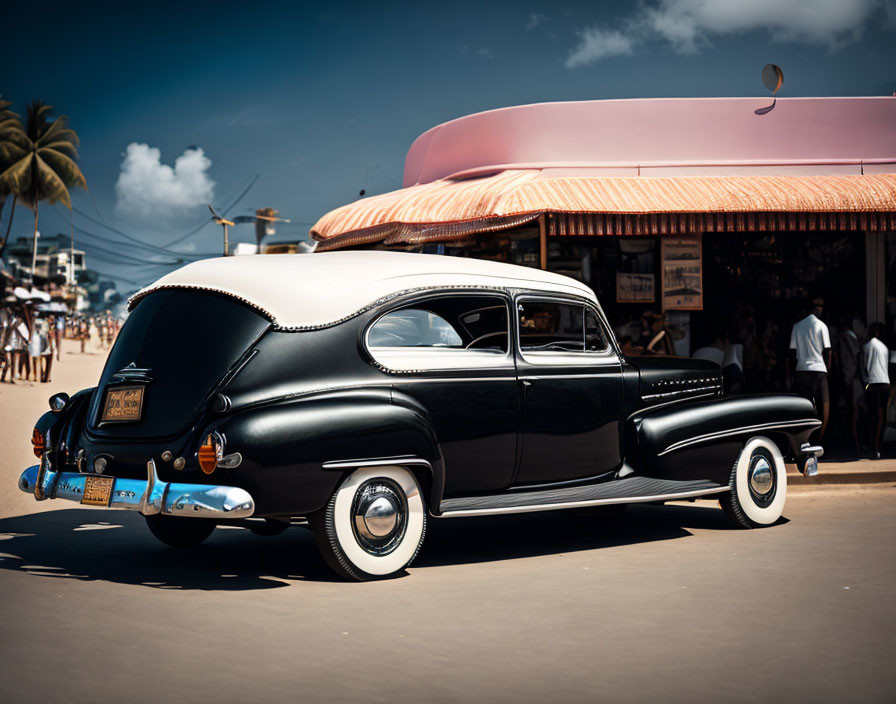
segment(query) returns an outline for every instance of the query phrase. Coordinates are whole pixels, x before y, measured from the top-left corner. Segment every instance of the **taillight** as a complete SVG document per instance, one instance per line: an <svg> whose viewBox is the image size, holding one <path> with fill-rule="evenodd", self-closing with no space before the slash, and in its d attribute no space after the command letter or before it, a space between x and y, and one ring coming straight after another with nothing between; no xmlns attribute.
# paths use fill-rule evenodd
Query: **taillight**
<svg viewBox="0 0 896 704"><path fill-rule="evenodd" d="M46 448L46 443L44 435L36 427L33 429L31 441L33 447L33 451L36 457L41 458Z"/></svg>
<svg viewBox="0 0 896 704"><path fill-rule="evenodd" d="M201 470L206 474L210 474L214 471L223 455L224 444L221 436L217 433L209 433L198 451L198 459Z"/></svg>

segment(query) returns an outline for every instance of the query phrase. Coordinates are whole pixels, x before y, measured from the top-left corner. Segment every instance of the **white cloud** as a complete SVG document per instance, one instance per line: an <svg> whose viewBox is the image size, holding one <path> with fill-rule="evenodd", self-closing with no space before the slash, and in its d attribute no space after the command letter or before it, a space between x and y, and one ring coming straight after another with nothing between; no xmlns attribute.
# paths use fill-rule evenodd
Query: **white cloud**
<svg viewBox="0 0 896 704"><path fill-rule="evenodd" d="M604 58L612 56L628 55L633 53L633 39L617 30L605 30L596 26L579 32L580 43L571 51L566 61L566 67L572 68L592 63Z"/></svg>
<svg viewBox="0 0 896 704"><path fill-rule="evenodd" d="M641 23L647 30L668 41L677 52L693 53L712 37L758 30L768 32L773 41L792 41L827 45L834 48L858 39L870 19L884 5L881 0L736 0L662 0L657 6L646 6L636 23Z"/></svg>
<svg viewBox="0 0 896 704"><path fill-rule="evenodd" d="M595 62L607 56L632 53L633 47L641 43L658 40L666 43L676 52L686 54L697 53L715 39L731 35L753 31L766 33L769 40L780 42L796 42L825 45L833 50L859 39L867 26L881 18L892 25L896 18L896 0L653 0L644 4L632 15L623 19L618 30L609 30L595 27L580 33L581 42L571 50L566 62L568 68ZM613 37L614 42L608 46L627 47L626 51L588 51L585 39L590 35L597 37L591 42L598 46L600 37Z"/></svg>
<svg viewBox="0 0 896 704"><path fill-rule="evenodd" d="M200 148L191 147L175 160L173 168L161 162L160 150L137 142L128 145L115 188L117 200L116 211L120 214L133 218L164 218L179 215L195 207L212 201L215 183L206 174L212 162Z"/></svg>
<svg viewBox="0 0 896 704"><path fill-rule="evenodd" d="M525 27L526 31L532 30L542 23L545 18L544 15L535 13L530 13L526 22Z"/></svg>

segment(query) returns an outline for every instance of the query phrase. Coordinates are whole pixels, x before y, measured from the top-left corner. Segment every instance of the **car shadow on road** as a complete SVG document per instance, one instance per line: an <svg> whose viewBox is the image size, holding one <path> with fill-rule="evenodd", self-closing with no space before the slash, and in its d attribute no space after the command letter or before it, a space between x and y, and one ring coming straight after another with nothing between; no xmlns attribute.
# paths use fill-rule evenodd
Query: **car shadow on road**
<svg viewBox="0 0 896 704"><path fill-rule="evenodd" d="M151 536L141 515L123 511L63 509L0 520L0 569L22 571L47 578L109 581L161 589L212 590L249 590L282 587L296 580L331 581L335 578L322 561L310 531L296 528L274 537L256 536L245 528L219 527L201 547L179 550L166 547Z"/></svg>
<svg viewBox="0 0 896 704"><path fill-rule="evenodd" d="M201 547L176 551L157 542L149 533L140 515L103 510L63 509L0 520L0 568L45 578L105 581L161 589L204 590L250 590L283 587L298 581L336 581L336 577L324 564L309 530L295 527L276 537L256 536L244 528L220 527ZM727 530L733 527L715 503L662 506L635 505L620 513L586 510L430 521L426 542L413 567L424 568L479 562L488 562L640 544L691 536L690 529Z"/></svg>
<svg viewBox="0 0 896 704"><path fill-rule="evenodd" d="M690 529L727 530L735 528L715 502L697 504L656 506L643 504L628 506L625 510L587 509L463 519L453 519L433 522L422 551L414 566L421 567L511 559L633 545L692 536Z"/></svg>

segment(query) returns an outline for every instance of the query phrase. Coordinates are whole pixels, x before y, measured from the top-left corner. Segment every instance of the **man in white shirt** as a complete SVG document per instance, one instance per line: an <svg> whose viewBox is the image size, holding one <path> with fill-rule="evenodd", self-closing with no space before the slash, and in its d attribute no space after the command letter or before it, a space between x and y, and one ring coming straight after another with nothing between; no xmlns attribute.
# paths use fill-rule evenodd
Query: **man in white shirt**
<svg viewBox="0 0 896 704"><path fill-rule="evenodd" d="M871 427L874 431L872 438L872 448L873 456L877 459L881 458L880 448L886 421L886 414L890 390L890 381L888 372L889 350L881 339L885 331L885 326L881 323L874 323L868 327L869 340L863 347L862 362L862 373L866 386L866 401Z"/></svg>
<svg viewBox="0 0 896 704"><path fill-rule="evenodd" d="M819 319L823 309L823 299L817 298L812 301L809 314L793 326L790 343L790 361L793 372L793 391L814 402L817 413L820 408L822 423L818 440L823 438L829 419L830 409L827 373L831 362L831 345L828 327Z"/></svg>

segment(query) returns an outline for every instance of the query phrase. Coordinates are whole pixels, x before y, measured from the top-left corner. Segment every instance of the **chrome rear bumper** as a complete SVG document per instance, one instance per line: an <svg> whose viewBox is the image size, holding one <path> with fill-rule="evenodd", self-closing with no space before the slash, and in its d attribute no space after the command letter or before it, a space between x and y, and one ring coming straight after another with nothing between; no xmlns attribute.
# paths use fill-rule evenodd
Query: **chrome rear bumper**
<svg viewBox="0 0 896 704"><path fill-rule="evenodd" d="M253 515L255 507L253 498L246 490L237 487L167 482L159 481L154 461L147 462L147 480L114 478L108 507L138 511L144 515L163 514L177 516L228 519L242 519ZM21 475L18 484L20 491L34 494L37 499L52 498L81 502L87 475L78 473L54 472L44 464L29 467Z"/></svg>

